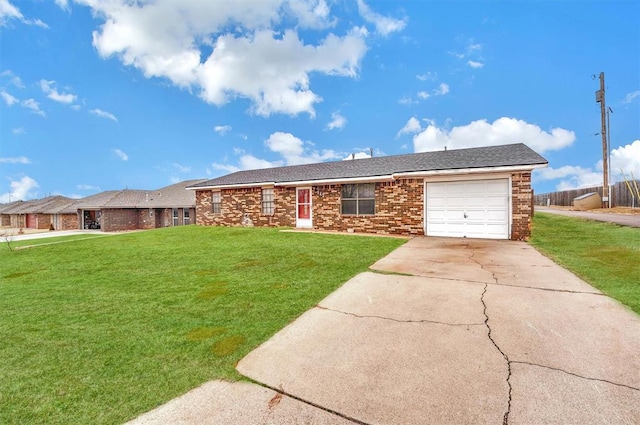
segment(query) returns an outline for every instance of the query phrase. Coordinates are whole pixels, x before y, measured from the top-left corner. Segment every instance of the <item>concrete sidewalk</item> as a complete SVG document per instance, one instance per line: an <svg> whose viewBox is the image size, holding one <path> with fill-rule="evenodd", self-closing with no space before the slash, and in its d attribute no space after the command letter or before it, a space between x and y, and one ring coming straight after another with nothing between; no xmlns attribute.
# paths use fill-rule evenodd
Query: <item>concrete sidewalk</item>
<svg viewBox="0 0 640 425"><path fill-rule="evenodd" d="M371 267L386 274L369 272L358 275L240 361L237 370L262 385L242 383L209 383L210 389L199 389L139 418L131 423L217 423L260 424L264 423L457 424L530 424L551 423L574 424L640 424L640 317L544 257L526 243L461 239L415 238Z"/></svg>

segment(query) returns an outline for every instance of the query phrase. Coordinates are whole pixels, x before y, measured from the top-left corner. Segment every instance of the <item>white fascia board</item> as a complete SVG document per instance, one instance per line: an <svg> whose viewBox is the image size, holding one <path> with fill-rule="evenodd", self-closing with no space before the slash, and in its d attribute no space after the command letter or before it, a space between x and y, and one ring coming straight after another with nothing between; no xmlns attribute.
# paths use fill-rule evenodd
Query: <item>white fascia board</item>
<svg viewBox="0 0 640 425"><path fill-rule="evenodd" d="M189 190L217 190L239 188L264 187L272 187L276 184L273 182L262 182L258 183L241 184L221 185L208 186L194 187L189 187L185 189Z"/></svg>
<svg viewBox="0 0 640 425"><path fill-rule="evenodd" d="M407 178L414 178L438 176L460 175L477 174L492 174L519 171L530 171L537 168L544 168L548 166L545 164L537 164L539 165L516 166L490 167L477 168L457 169L434 170L426 171L395 173L393 176L394 179Z"/></svg>
<svg viewBox="0 0 640 425"><path fill-rule="evenodd" d="M384 175L382 176L363 177L330 179L318 180L294 181L289 182L275 183L275 186L291 187L304 186L317 186L321 185L344 184L364 183L371 182L375 182L394 181L394 175Z"/></svg>

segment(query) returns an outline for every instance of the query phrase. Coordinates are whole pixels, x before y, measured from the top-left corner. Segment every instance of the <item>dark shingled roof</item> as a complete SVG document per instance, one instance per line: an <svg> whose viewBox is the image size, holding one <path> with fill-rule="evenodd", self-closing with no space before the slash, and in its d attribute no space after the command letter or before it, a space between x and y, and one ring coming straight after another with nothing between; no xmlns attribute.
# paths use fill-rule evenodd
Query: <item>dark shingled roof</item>
<svg viewBox="0 0 640 425"><path fill-rule="evenodd" d="M262 169L240 171L190 186L193 189L215 186L238 185L265 183L282 183L302 181L331 180L386 176L398 173L481 168L490 168L508 166L526 166L547 165L548 161L524 144L520 143L507 145L440 151L329 162Z"/></svg>

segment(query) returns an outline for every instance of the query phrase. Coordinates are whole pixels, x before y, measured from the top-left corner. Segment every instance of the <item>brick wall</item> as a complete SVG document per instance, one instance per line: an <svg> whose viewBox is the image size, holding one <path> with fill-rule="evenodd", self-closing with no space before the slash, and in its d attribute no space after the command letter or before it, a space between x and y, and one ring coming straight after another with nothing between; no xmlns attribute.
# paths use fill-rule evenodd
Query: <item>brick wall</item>
<svg viewBox="0 0 640 425"><path fill-rule="evenodd" d="M103 209L101 219L101 230L108 232L133 230L138 229L138 210L134 209Z"/></svg>
<svg viewBox="0 0 640 425"><path fill-rule="evenodd" d="M78 213L72 213L70 214L58 214L58 226L60 227L55 230L75 230L79 228L78 219Z"/></svg>
<svg viewBox="0 0 640 425"><path fill-rule="evenodd" d="M530 237L531 233L532 200L531 177L531 172L524 172L520 173L512 173L512 227L511 240L526 240Z"/></svg>
<svg viewBox="0 0 640 425"><path fill-rule="evenodd" d="M262 188L245 188L225 190L221 190L221 214L214 214L212 210L212 191L196 191L195 223L199 225L211 225L242 226L246 215L251 221L254 226L266 227L272 226L295 227L295 200L296 192L295 188L276 187L274 191L274 215L268 215L262 214Z"/></svg>
<svg viewBox="0 0 640 425"><path fill-rule="evenodd" d="M349 231L364 233L418 235L424 234L423 223L423 204L424 184L422 179L404 179L393 182L376 183L375 200L375 215L363 215L357 216L341 214L341 185L322 186L314 187L312 200L313 204L313 227L320 230Z"/></svg>
<svg viewBox="0 0 640 425"><path fill-rule="evenodd" d="M138 215L137 220L139 229L152 229L156 227L155 224L156 222L154 209L138 209L137 212Z"/></svg>
<svg viewBox="0 0 640 425"><path fill-rule="evenodd" d="M341 185L314 186L312 190L312 212L313 228L320 230L345 231L387 234L409 234L418 235L423 234L422 217L423 193L423 183L421 179L410 179L387 183L376 183L376 214L371 216L352 216L340 214ZM196 224L209 225L242 226L245 215L249 218L254 226L280 226L295 227L296 207L296 188L275 187L274 191L275 197L275 210L273 215L262 215L261 188L250 188L221 190L222 203L221 214L213 214L211 205L212 191L196 191Z"/></svg>

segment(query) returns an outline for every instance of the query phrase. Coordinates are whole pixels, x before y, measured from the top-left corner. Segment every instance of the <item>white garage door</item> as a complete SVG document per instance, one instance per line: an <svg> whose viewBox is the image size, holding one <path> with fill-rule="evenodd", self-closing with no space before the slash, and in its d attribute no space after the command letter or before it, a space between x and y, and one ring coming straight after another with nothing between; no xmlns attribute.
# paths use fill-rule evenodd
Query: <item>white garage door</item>
<svg viewBox="0 0 640 425"><path fill-rule="evenodd" d="M426 235L431 236L462 237L474 238L507 239L509 234L509 179L493 179L485 180L442 182L426 183Z"/></svg>

